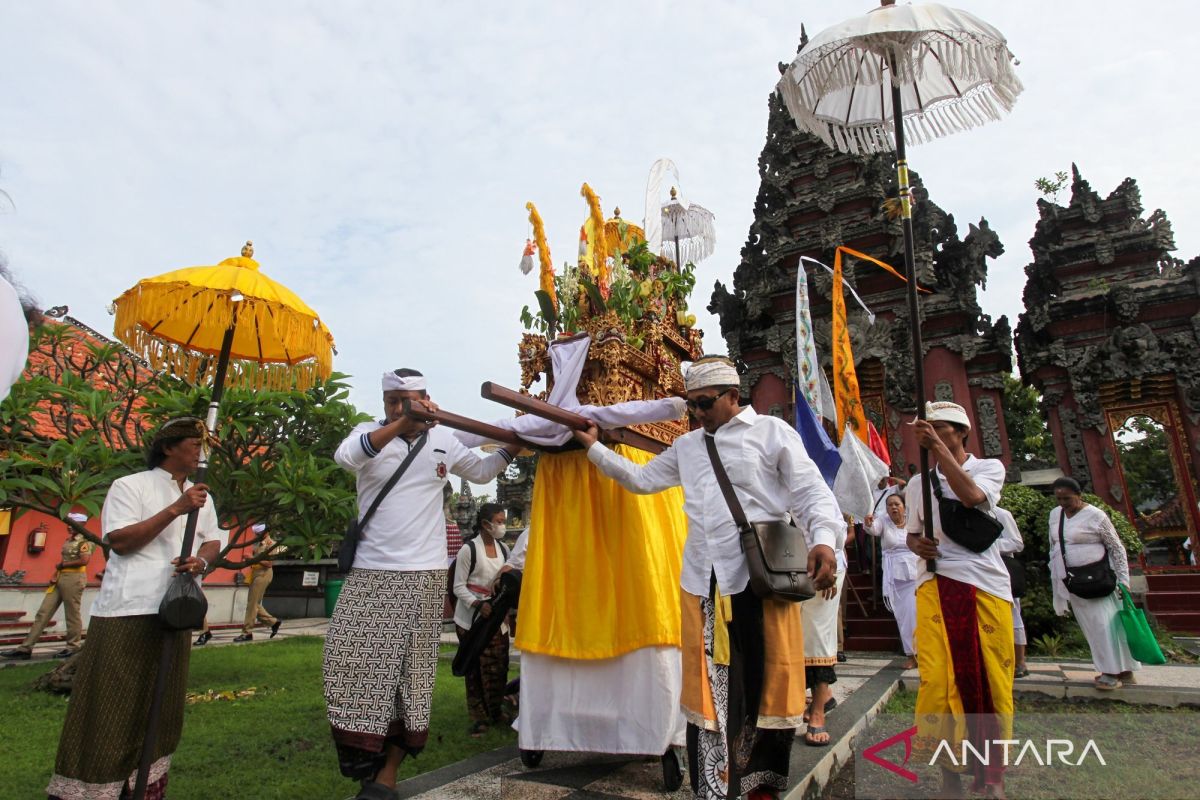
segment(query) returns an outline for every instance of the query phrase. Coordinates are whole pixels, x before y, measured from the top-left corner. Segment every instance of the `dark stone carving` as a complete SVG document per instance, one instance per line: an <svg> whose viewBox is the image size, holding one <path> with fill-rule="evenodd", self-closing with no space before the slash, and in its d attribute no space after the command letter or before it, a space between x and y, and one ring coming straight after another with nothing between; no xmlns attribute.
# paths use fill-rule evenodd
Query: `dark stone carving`
<svg viewBox="0 0 1200 800"><path fill-rule="evenodd" d="M999 457L1003 452L1003 445L998 426L998 417L995 399L989 395L984 395L977 398L976 404L977 418L984 456L989 457Z"/></svg>
<svg viewBox="0 0 1200 800"><path fill-rule="evenodd" d="M26 571L22 570L16 570L11 573L8 573L0 568L0 586L18 586L23 583Z"/></svg>
<svg viewBox="0 0 1200 800"><path fill-rule="evenodd" d="M1075 478L1085 490L1092 491L1092 478L1085 451L1082 436L1075 411L1067 407L1059 407L1058 412L1064 443L1067 451L1071 477Z"/></svg>
<svg viewBox="0 0 1200 800"><path fill-rule="evenodd" d="M955 398L952 384L948 381L938 381L934 388L934 399L938 401L946 401L953 402Z"/></svg>
<svg viewBox="0 0 1200 800"><path fill-rule="evenodd" d="M816 343L826 365L829 359L831 277L824 269L799 262L801 254L833 266L835 247L844 244L902 269L904 241L900 221L885 214L885 200L898 196L892 154L863 157L834 152L813 136L799 132L776 93L768 98L767 138L758 162L760 181L753 219L730 286L717 282L707 309L718 316L730 356L741 365L751 387L765 374L775 374L792 385L795 372L793 295L796 268L807 269ZM921 311L927 350L946 348L961 355L969 380L999 382L1001 373L1012 371L1011 331L1006 318L994 322L980 310L977 292L986 282L988 260L1004 252L1000 240L984 218L970 225L962 237L953 216L931 200L918 175L910 173L914 188L915 255L919 281L934 292L923 297ZM904 284L871 264L848 258L843 261L843 274L877 316L873 326L847 294L848 319L856 363L877 359L883 364L885 414L890 430L881 431L896 454L902 445L896 412L915 412L915 389ZM930 386L945 375L930 375Z"/></svg>

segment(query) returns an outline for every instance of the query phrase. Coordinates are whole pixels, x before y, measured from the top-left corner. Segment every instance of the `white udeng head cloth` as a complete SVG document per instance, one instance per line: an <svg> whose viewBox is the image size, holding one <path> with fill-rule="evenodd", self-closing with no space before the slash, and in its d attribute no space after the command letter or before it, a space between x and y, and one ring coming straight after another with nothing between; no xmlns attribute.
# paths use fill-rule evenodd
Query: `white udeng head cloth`
<svg viewBox="0 0 1200 800"><path fill-rule="evenodd" d="M382 388L383 392L392 391L425 391L427 388L425 376L408 376L402 377L397 375L393 372L384 372L382 378Z"/></svg>
<svg viewBox="0 0 1200 800"><path fill-rule="evenodd" d="M963 407L955 403L947 401L926 402L926 418L928 422L942 421L964 425L968 430L972 427L967 414Z"/></svg>
<svg viewBox="0 0 1200 800"><path fill-rule="evenodd" d="M706 356L693 363L687 372L685 380L685 387L687 391L713 386L740 386L740 377L732 361L727 358L719 356Z"/></svg>

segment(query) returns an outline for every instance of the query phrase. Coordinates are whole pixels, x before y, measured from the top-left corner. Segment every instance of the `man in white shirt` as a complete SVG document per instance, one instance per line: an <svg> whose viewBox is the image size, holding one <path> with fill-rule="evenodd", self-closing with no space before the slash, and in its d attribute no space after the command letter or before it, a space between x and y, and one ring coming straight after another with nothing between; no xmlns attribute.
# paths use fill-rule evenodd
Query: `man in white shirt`
<svg viewBox="0 0 1200 800"><path fill-rule="evenodd" d="M979 553L955 541L962 535L944 531L939 499L932 496L933 539L925 538L920 480L911 480L907 489L908 547L923 559L917 570L915 645L921 678L916 707L918 730L915 746L921 755L932 756L940 741L947 741L953 752L959 752L962 729L983 753L988 741L1012 738L1014 634L1010 577L1002 559L1000 537ZM927 403L927 419L912 422L917 443L930 452L936 465L930 480L937 481L945 501L959 500L964 506L990 514L998 503L1005 476L1004 464L996 459L979 459L965 451L971 424L964 408L949 401ZM974 791L993 797L1003 797L1003 759L994 747L989 764L972 763L968 770L975 779ZM945 796L961 796L959 767L942 767ZM936 574L928 569L927 559L936 559Z"/></svg>
<svg viewBox="0 0 1200 800"><path fill-rule="evenodd" d="M805 534L809 548L809 571L818 590L833 586L835 566L834 544L844 524L836 502L795 430L781 420L738 406L740 378L731 360L707 355L693 364L686 377L687 406L702 427L678 438L671 447L641 467L600 445L595 427L575 434L598 469L634 493L649 494L682 485L688 526L681 577L683 670L682 708L688 720L688 757L698 798L726 798L733 783L736 797L771 798L786 788L791 745L805 709L803 639L800 604L757 598L748 586L749 575L735 522L717 481L707 450L706 437L714 438L718 453L749 522L793 519ZM729 752L739 756L725 766ZM705 640L714 643L706 654Z"/></svg>
<svg viewBox="0 0 1200 800"><path fill-rule="evenodd" d="M220 543L216 513L206 485L190 483L186 477L197 469L205 430L202 420L187 416L166 422L152 439L147 458L149 470L115 480L107 494L101 515L102 533L110 548L100 592L93 603L87 641L82 649L48 794L52 797L117 797L133 787L163 644L173 649L146 796L164 796L171 759L181 735L190 649L190 631L166 631L156 614L173 575L178 571L200 576L219 555ZM180 560L187 514L198 509L196 532L197 555Z"/></svg>
<svg viewBox="0 0 1200 800"><path fill-rule="evenodd" d="M476 483L486 483L506 468L512 457L504 448L483 458L461 444L452 432L403 416L404 400L437 410L428 400L425 378L417 370L401 369L384 373L382 382L385 420L358 424L333 454L336 462L356 475L360 520L409 454L420 448L401 478L386 495L364 530L328 629L323 662L324 694L342 774L361 782L360 800L390 800L395 797L396 770L405 756L421 752L427 740L446 581L446 527L442 506L443 488L451 473Z"/></svg>

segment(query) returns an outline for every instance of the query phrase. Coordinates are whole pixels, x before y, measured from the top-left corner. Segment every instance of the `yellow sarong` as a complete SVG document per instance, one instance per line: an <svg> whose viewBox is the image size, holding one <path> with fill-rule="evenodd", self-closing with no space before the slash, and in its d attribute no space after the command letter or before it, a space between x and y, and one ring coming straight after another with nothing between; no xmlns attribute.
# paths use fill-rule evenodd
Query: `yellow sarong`
<svg viewBox="0 0 1200 800"><path fill-rule="evenodd" d="M914 638L920 676L920 685L916 705L917 736L914 741L914 753L928 760L942 741L947 741L956 757L961 752L961 741L968 736L966 713L979 713L965 710L956 677L955 666L938 586L938 579L921 583L916 592L917 621ZM984 679L996 718L997 734L993 739L1011 739L1014 709L1013 694L1014 635L1011 603L976 588L974 605ZM952 771L964 771L961 767L945 764Z"/></svg>
<svg viewBox="0 0 1200 800"><path fill-rule="evenodd" d="M687 527L681 488L673 488L654 495L634 495L597 471L582 451L540 455L533 493L529 539L515 646L522 651L572 659L608 659L648 646L680 646L679 576ZM620 444L614 450L638 464L648 463L651 454Z"/></svg>

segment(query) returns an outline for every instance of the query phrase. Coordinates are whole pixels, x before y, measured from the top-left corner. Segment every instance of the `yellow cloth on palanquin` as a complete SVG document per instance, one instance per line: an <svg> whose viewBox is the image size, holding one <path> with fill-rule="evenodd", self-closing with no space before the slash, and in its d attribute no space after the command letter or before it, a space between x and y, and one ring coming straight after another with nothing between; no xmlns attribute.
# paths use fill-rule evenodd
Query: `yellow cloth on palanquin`
<svg viewBox="0 0 1200 800"><path fill-rule="evenodd" d="M515 646L521 651L573 659L602 659L616 657L647 646L680 646L679 578L687 528L682 489L677 487L652 495L634 495L598 472L582 450L557 454L543 453L539 458L532 501L531 521ZM614 450L638 464L646 464L653 456L638 449L619 444Z"/></svg>

